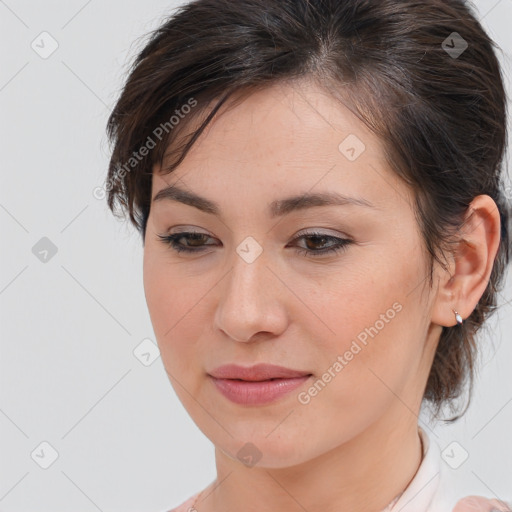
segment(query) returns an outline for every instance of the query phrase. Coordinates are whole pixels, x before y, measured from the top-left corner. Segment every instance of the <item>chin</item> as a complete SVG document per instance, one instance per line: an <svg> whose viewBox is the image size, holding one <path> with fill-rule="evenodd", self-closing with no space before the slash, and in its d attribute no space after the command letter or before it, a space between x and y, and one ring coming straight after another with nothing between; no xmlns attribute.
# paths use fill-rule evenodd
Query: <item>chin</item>
<svg viewBox="0 0 512 512"><path fill-rule="evenodd" d="M300 464L312 458L314 458L315 454L309 454L307 449L302 442L296 442L293 436L286 436L286 434L272 438L273 434L267 438L265 433L246 437L245 436L226 439L221 444L212 439L217 449L224 453L230 458L239 462L247 467L271 468L273 469L286 468Z"/></svg>

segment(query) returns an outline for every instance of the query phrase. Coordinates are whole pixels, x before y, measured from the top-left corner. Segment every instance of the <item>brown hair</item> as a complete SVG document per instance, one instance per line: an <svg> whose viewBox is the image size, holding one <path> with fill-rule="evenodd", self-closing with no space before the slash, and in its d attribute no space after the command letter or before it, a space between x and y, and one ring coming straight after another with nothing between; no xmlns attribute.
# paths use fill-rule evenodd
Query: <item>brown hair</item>
<svg viewBox="0 0 512 512"><path fill-rule="evenodd" d="M473 313L462 324L443 328L423 398L435 406L436 416L445 402L453 406L469 379L469 407L474 370L476 332L496 307L497 296L510 258L510 208L505 199L502 166L506 137L506 97L494 42L490 39L473 13L473 7L461 0L197 0L179 7L151 36L134 61L121 94L109 118L107 130L113 149L107 178L108 204L114 215L118 204L144 237L150 208L152 168L170 154L177 156L163 171L170 172L179 164L220 107L235 91L248 91L281 81L311 77L345 102L385 142L386 156L393 170L411 186L415 195L415 211L429 257L428 275L431 287L434 258L445 268L441 256L453 244L471 200L486 193L497 203L501 220L501 242L487 287ZM175 142L188 121L206 111L214 99L218 101L198 129L184 137L186 145Z"/></svg>

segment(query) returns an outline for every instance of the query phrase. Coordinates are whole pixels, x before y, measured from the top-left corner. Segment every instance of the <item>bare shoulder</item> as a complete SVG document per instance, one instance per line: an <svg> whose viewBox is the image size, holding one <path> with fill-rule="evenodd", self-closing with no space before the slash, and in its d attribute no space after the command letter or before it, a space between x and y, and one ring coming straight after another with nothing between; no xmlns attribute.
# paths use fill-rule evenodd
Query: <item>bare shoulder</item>
<svg viewBox="0 0 512 512"><path fill-rule="evenodd" d="M452 512L512 512L512 510L508 504L502 501L495 499L490 499L480 496L469 496L458 501Z"/></svg>

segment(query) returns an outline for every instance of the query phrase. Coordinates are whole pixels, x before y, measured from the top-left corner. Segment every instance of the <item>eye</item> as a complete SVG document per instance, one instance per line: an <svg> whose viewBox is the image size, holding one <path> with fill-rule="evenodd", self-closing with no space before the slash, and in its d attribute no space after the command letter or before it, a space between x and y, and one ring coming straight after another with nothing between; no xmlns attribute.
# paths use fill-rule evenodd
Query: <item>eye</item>
<svg viewBox="0 0 512 512"><path fill-rule="evenodd" d="M181 252L196 253L201 252L205 249L200 249L201 244L194 245L195 242L199 242L204 241L205 238L212 238L204 233L196 232L180 232L170 235L157 235L160 240L165 244L171 246L171 248L177 252ZM192 245L183 245L178 241L183 238L192 242Z"/></svg>
<svg viewBox="0 0 512 512"><path fill-rule="evenodd" d="M292 243L302 239L306 240L306 248L298 248L296 252L303 255L315 257L337 252L345 249L349 244L353 243L353 240L337 237L319 232L312 232L308 233L304 233L292 240ZM204 233L183 231L169 235L157 235L162 242L177 252L196 253L203 252L205 246L216 244L206 244L202 243L207 239L212 237ZM331 245L321 248L311 248L319 245L324 247L328 241ZM186 246L179 242L183 239L187 241Z"/></svg>
<svg viewBox="0 0 512 512"><path fill-rule="evenodd" d="M353 243L353 240L337 237L319 232L312 232L308 233L304 233L294 239L293 241L303 239L310 242L309 245L306 241L306 249L299 248L296 252L309 256L320 256L331 253L336 253L346 248L349 244ZM323 246L330 241L332 245L318 249L310 249L309 247L318 245Z"/></svg>

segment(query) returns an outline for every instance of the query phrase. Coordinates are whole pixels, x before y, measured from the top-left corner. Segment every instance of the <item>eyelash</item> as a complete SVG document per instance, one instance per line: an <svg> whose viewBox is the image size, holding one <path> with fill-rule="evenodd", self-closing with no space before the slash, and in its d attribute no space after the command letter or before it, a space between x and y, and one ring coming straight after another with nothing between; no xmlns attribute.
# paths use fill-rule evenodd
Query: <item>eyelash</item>
<svg viewBox="0 0 512 512"><path fill-rule="evenodd" d="M303 249L301 248L297 249L298 253L303 255L316 257L345 250L347 246L353 242L353 240L336 237L317 232L311 232L307 233L304 233L293 240L293 242L300 239L309 237L312 238L321 238L329 240L337 241L337 244L330 247L330 248L318 250ZM170 235L157 235L162 242L178 253L182 252L189 253L198 253L203 251L206 249L190 248L182 245L177 242L182 238L190 239L203 236L208 237L205 233L193 232L181 232Z"/></svg>

